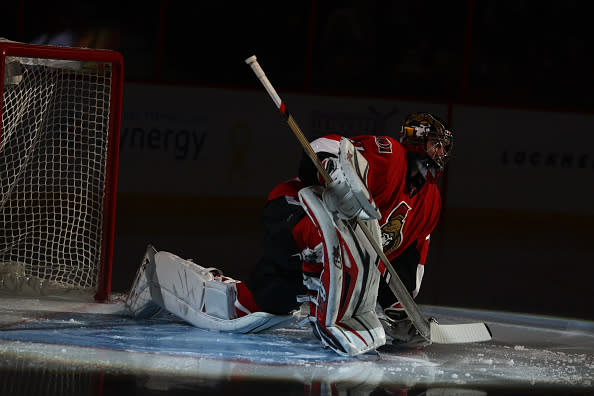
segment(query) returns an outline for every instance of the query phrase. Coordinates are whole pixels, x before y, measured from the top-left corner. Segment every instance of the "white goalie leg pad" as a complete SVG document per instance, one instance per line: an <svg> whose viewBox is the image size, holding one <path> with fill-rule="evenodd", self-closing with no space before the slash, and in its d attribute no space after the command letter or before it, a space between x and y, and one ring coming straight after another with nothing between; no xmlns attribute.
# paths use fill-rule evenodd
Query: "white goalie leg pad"
<svg viewBox="0 0 594 396"><path fill-rule="evenodd" d="M324 254L323 270L320 279L320 287L317 291L315 306L315 314L310 317L315 331L325 346L329 347L341 355L354 356L373 350L385 344L386 340L385 333L375 311L380 275L376 265L379 258L361 230L349 227L347 223L337 217L333 217L322 201L320 190L315 187L306 187L299 192L300 200L308 215L316 225L323 236ZM368 226L379 242L380 236L379 224L376 219L368 222Z"/></svg>
<svg viewBox="0 0 594 396"><path fill-rule="evenodd" d="M195 321L190 314L188 318L188 312L198 312L221 319L233 319L237 317L234 305L237 291L234 282L222 282L213 275L212 268L205 268L191 261L183 259L169 252L160 251L155 254L155 271L159 289L162 299L161 304L165 309L190 322ZM153 282L154 287L158 286Z"/></svg>
<svg viewBox="0 0 594 396"><path fill-rule="evenodd" d="M257 312L237 318L235 303L237 295L236 281L229 279L225 281L213 274L212 268L205 268L191 261L185 260L169 252L160 251L155 254L155 279L151 284L153 300L160 306L198 328L218 331L243 333L264 331L283 326L296 319L293 315L274 315L263 312Z"/></svg>
<svg viewBox="0 0 594 396"><path fill-rule="evenodd" d="M140 267L137 272L132 286L125 300L125 305L133 316L140 318L146 318L154 316L162 311L161 307L154 302L152 298L149 280L154 276L154 256L157 251L152 245L148 245Z"/></svg>

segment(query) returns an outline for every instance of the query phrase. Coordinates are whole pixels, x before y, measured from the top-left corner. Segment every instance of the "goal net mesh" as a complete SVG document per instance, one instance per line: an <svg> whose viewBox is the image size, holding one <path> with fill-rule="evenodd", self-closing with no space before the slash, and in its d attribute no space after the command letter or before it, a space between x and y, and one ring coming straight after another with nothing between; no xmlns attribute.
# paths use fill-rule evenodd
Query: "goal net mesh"
<svg viewBox="0 0 594 396"><path fill-rule="evenodd" d="M100 268L110 108L111 63L68 61L14 57L7 57L3 95L0 149L0 288L22 292L42 293L46 289L94 289L97 285Z"/></svg>

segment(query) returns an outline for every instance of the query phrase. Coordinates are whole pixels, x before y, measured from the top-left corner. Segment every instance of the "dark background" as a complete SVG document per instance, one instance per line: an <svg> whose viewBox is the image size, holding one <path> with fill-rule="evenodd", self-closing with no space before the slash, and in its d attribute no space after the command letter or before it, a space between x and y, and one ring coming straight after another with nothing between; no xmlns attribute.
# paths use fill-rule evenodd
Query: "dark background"
<svg viewBox="0 0 594 396"><path fill-rule="evenodd" d="M430 103L465 104L518 109L592 114L594 110L594 40L587 1L372 1L328 1L310 0L275 2L186 2L159 0L138 2L108 1L74 1L46 2L21 0L0 4L3 19L0 36L13 40L33 43L43 34L71 30L81 46L117 49L125 58L125 82L263 90L260 84L240 60L254 54L266 54L266 70L274 70L277 91L325 95L386 97ZM479 221L493 224L492 232L479 238L473 231L472 222L462 213L447 210L447 194L443 194L446 209L434 237L425 280L417 301L421 303L529 312L594 319L594 301L591 285L594 278L592 238L594 234L593 213L569 218L555 212L544 216L519 211L511 224L504 224L495 211ZM138 246L127 251L120 238L136 232L127 219L137 202L118 197L113 289L121 292L129 286L142 253ZM468 253L476 256L476 267L459 269L448 258L448 235L468 241ZM503 244L527 257L522 266L488 263L490 252ZM529 260L528 250L546 250L551 243L567 252L580 251L577 261L558 254L545 263ZM239 275L250 270L250 263L235 263ZM256 221L256 207L238 222ZM542 227L541 235L522 220ZM563 231L552 236L550 231L561 224ZM252 236L257 232L255 224L245 232ZM179 245L160 246L178 252ZM520 261L518 257L509 257L511 264Z"/></svg>
<svg viewBox="0 0 594 396"><path fill-rule="evenodd" d="M191 85L228 86L260 89L259 83L238 60L254 54L267 54L266 69L275 70L275 85L277 90L422 99L431 101L543 108L553 110L591 111L594 107L594 86L592 44L594 40L586 1L494 1L461 0L448 2L432 1L350 1L288 0L280 4L262 3L257 9L249 3L224 1L182 3L168 0L128 1L64 1L54 2L19 0L2 3L0 10L4 16L11 15L2 23L2 36L11 40L31 42L45 32L58 32L69 28L81 37L91 34L95 39L85 41L89 46L117 49L125 56L125 80Z"/></svg>

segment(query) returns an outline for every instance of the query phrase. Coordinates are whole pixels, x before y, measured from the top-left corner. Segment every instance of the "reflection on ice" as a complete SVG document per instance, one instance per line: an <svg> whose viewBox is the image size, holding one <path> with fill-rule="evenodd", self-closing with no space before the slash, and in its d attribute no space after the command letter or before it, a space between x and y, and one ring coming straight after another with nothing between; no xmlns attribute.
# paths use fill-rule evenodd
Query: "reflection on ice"
<svg viewBox="0 0 594 396"><path fill-rule="evenodd" d="M44 373L56 377L62 369L82 383L92 382L95 374L100 372L104 382L114 375L121 380L127 378L138 388L169 388L181 386L193 388L210 384L224 390L238 380L249 382L283 383L311 394L330 394L344 390L369 395L374 389L420 391L427 395L457 389L462 391L454 394L480 394L504 387L530 389L591 390L594 373L594 323L507 314L428 307L421 307L429 314L439 318L442 324L450 320L459 322L481 320L488 323L493 333L493 340L485 343L447 345L435 344L422 348L385 345L376 352L352 358L341 357L329 350L323 349L307 327L294 326L261 334L227 334L199 330L169 315L141 321L126 316L118 304L82 304L34 302L6 302L0 318L0 367L4 371L20 367L11 378L16 381L23 376ZM260 384L260 393L265 393L264 388ZM251 388L243 383L243 389Z"/></svg>

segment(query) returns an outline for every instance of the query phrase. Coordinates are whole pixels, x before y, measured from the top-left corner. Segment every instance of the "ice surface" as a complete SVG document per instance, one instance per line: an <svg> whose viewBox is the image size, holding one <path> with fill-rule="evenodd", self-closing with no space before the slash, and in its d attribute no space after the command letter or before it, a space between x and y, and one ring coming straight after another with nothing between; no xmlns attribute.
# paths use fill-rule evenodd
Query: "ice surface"
<svg viewBox="0 0 594 396"><path fill-rule="evenodd" d="M594 326L592 322L485 311L478 311L438 307L420 307L426 314L437 318L441 324L486 321L493 334L493 340L481 343L445 345L435 344L420 348L386 345L377 351L354 358L341 357L330 350L323 349L308 327L293 326L259 334L230 334L205 331L193 327L166 313L149 320L137 320L126 315L122 302L117 300L108 304L32 299L3 299L0 314L0 354L2 367L14 364L15 359L39 366L54 364L91 370L99 369L162 378L175 375L177 384L196 377L226 381L239 378L253 380L278 380L332 388L340 385L369 391L379 386L410 389L416 387L460 387L467 390L491 389L495 387L518 387L538 390L548 388L586 392L592 389L594 373ZM162 379L159 386L167 387Z"/></svg>

